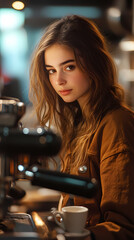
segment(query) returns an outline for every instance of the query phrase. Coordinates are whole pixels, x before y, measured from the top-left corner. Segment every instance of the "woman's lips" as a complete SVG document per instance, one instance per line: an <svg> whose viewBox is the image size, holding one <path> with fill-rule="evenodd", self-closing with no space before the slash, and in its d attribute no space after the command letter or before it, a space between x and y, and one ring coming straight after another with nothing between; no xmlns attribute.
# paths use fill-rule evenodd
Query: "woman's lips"
<svg viewBox="0 0 134 240"><path fill-rule="evenodd" d="M71 94L69 93L73 90L71 89L67 89L69 90L63 90L59 91L61 95L65 96L66 95Z"/></svg>

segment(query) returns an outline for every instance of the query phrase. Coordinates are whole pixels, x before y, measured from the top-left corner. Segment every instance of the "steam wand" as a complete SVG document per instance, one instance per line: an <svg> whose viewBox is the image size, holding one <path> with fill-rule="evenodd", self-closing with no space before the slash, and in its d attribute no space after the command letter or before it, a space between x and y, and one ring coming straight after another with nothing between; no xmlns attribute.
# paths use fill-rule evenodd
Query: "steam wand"
<svg viewBox="0 0 134 240"><path fill-rule="evenodd" d="M60 191L87 198L91 198L95 196L96 193L98 188L97 181L93 178L91 179L78 176L60 172L59 171L55 171L42 169L37 166L33 166L30 168L25 170L25 177L30 180L32 185L35 185Z"/></svg>

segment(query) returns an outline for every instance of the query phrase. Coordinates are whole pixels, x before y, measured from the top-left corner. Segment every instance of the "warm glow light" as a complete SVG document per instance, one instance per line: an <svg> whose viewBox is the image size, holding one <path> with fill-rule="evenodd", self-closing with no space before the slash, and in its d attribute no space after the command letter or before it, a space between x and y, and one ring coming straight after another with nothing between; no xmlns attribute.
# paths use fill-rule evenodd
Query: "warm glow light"
<svg viewBox="0 0 134 240"><path fill-rule="evenodd" d="M134 51L134 37L132 36L128 36L126 37L120 41L119 45L121 49L121 50L126 51Z"/></svg>
<svg viewBox="0 0 134 240"><path fill-rule="evenodd" d="M34 213L33 211L32 216L37 227L38 226L42 226L40 227L44 226L44 223L40 216L35 212Z"/></svg>
<svg viewBox="0 0 134 240"><path fill-rule="evenodd" d="M115 18L119 18L121 15L121 11L117 8L111 8L113 7L109 8L107 12L109 16Z"/></svg>
<svg viewBox="0 0 134 240"><path fill-rule="evenodd" d="M127 42L121 42L120 45L121 49L125 51L134 51L134 41L127 41L129 42L125 41Z"/></svg>
<svg viewBox="0 0 134 240"><path fill-rule="evenodd" d="M41 218L37 212L32 212L32 217L38 233L39 233L39 234L42 240L43 239L48 239L48 235L49 231L47 226L43 220Z"/></svg>
<svg viewBox="0 0 134 240"><path fill-rule="evenodd" d="M17 10L21 10L24 9L25 6L23 2L19 1L16 1L12 3L12 7Z"/></svg>

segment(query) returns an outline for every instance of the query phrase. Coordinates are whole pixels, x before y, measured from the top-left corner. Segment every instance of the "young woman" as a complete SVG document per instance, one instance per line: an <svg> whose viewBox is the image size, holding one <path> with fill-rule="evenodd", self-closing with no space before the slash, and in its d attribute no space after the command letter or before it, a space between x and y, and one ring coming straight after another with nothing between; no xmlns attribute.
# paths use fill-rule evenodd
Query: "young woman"
<svg viewBox="0 0 134 240"><path fill-rule="evenodd" d="M116 69L106 46L105 39L94 24L90 21L80 16L72 15L63 18L50 25L47 29L35 51L31 65L30 78L30 98L36 110L37 116L41 125L44 126L49 122L49 126L54 124L56 128L61 134L63 140L63 144L61 153L62 157L62 171L72 174L76 174L85 177L94 178L98 181L99 187L98 193L94 199L87 199L74 197L74 204L87 206L89 210L88 227L93 234L96 240L114 240L118 239L123 240L134 239L134 113L123 104L123 91L117 83ZM64 195L63 205L68 204L68 195Z"/></svg>

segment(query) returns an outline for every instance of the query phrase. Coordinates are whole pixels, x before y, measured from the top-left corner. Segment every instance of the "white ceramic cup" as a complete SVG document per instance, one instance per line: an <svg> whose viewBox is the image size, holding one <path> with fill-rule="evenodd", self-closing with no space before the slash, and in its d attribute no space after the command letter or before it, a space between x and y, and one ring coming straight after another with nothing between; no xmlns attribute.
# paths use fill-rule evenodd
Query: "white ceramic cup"
<svg viewBox="0 0 134 240"><path fill-rule="evenodd" d="M72 233L81 233L85 230L84 229L86 223L88 212L88 208L81 206L65 206L67 207L63 207L61 212L55 210L54 212L53 210L53 216L55 221L64 231ZM60 221L58 220L60 217Z"/></svg>

